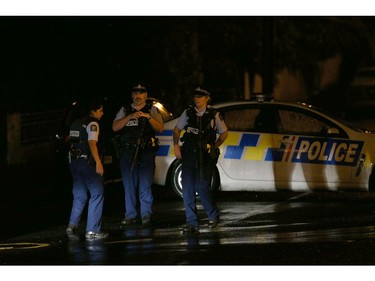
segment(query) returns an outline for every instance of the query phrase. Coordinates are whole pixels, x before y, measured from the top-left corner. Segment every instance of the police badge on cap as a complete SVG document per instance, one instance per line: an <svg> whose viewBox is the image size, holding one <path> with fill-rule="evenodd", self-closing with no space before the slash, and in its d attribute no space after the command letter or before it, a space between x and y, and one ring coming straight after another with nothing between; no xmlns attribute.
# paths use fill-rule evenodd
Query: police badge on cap
<svg viewBox="0 0 375 281"><path fill-rule="evenodd" d="M139 85L133 87L132 89L132 93L144 93L148 90L145 89L147 88L143 86L139 84Z"/></svg>
<svg viewBox="0 0 375 281"><path fill-rule="evenodd" d="M195 95L202 96L210 96L210 93L207 91L199 87L195 88L195 89L193 93L194 97Z"/></svg>

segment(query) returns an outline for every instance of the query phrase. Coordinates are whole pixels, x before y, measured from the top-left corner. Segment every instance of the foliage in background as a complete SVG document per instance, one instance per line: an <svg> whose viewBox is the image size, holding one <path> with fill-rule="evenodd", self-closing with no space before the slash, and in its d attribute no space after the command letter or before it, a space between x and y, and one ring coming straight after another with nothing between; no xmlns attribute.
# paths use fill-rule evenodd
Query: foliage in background
<svg viewBox="0 0 375 281"><path fill-rule="evenodd" d="M270 58L275 71L285 68L302 73L309 93L316 92L316 75L319 62L340 53L343 59L340 80L329 91L345 91L359 66L373 65L375 53L374 17L290 17L204 16L166 17L162 16L146 17L130 17L0 17L0 42L2 49L0 56L0 87L3 103L18 108L63 107L76 98L100 94L125 101L129 100L131 87L138 83L145 83L150 91L150 95L163 100L174 112L179 113L191 99L190 93L196 85L203 85L213 92L213 102L243 98L243 74L245 69L252 74L262 72L265 58ZM272 22L273 51L265 54L264 27L267 22Z"/></svg>

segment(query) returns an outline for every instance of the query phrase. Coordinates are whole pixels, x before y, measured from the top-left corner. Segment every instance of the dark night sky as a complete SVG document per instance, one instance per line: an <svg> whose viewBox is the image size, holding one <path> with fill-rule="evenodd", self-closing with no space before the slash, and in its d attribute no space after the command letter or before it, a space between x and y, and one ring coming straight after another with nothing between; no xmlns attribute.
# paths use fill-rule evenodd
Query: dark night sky
<svg viewBox="0 0 375 281"><path fill-rule="evenodd" d="M147 60L151 54L144 53L142 45L147 44L150 36L156 36L162 32L155 22L160 22L160 18L156 19L152 17L1 17L0 22L1 42L1 88L6 102L13 101L16 96L31 103L35 98L48 100L53 96L56 102L62 97L66 99L73 98L78 95L86 95L93 92L114 91L125 89L138 80L146 80L142 76L147 74Z"/></svg>
<svg viewBox="0 0 375 281"><path fill-rule="evenodd" d="M78 96L86 96L94 94L120 95L127 91L131 86L139 82L143 82L156 92L154 96L158 97L158 81L153 73L152 60L161 53L157 53L157 38L163 36L179 16L77 16L0 16L0 105L10 105L25 106L47 104L53 107L59 107L63 103L69 103ZM185 10L185 14L195 10L199 15L226 14L222 11L233 12L232 5L227 10L225 6L216 5L215 7L203 5L201 1L194 2ZM242 15L248 10L254 15L254 9L236 7L235 13ZM164 14L168 10L170 15L173 11L167 6L165 10L156 10L155 14ZM112 13L121 15L125 11L123 6L118 12L112 7ZM176 10L179 15L183 9L185 4ZM154 12L153 6L149 6L148 12ZM276 4L269 12L277 11ZM137 12L142 11L143 7L139 6ZM265 5L261 11L269 7ZM150 49L149 44L155 44ZM84 6L80 6L82 11ZM44 12L48 15L48 10Z"/></svg>
<svg viewBox="0 0 375 281"><path fill-rule="evenodd" d="M173 28L176 21L182 21L180 16L90 16L86 17L60 16L9 16L0 18L0 87L1 95L0 104L10 104L12 108L20 108L27 111L31 106L36 108L51 107L59 108L64 107L80 97L85 97L93 95L103 95L111 97L127 95L131 87L139 83L144 83L150 90L150 95L159 99L161 94L164 82L159 69L163 69L162 58L165 52L162 46L164 35Z"/></svg>

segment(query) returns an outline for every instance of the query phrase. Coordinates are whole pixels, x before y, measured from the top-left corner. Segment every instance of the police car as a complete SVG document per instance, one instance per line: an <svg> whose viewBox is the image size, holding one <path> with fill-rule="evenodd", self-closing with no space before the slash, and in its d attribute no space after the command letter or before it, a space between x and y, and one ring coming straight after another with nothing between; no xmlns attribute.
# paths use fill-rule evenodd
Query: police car
<svg viewBox="0 0 375 281"><path fill-rule="evenodd" d="M352 190L373 191L375 187L373 176L373 164L375 160L375 133L357 128L335 118L308 104L270 101L238 101L214 105L222 114L228 127L229 135L226 141L220 148L221 152L212 181L212 190L233 191L271 191L286 190L297 191L320 190ZM181 173L181 163L174 155L172 136L178 117L165 123L163 132L158 135L160 146L156 159L155 183L159 185L171 185L177 196L182 196Z"/></svg>

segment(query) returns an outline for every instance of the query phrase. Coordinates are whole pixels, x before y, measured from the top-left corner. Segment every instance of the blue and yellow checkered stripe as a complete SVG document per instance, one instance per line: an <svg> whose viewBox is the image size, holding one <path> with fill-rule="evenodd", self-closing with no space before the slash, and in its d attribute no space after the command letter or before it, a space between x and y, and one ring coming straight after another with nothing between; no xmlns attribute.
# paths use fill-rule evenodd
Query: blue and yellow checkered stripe
<svg viewBox="0 0 375 281"><path fill-rule="evenodd" d="M226 141L225 140L226 152L222 157L226 159L237 159L252 160L259 161L264 159L264 153L268 153L269 148L272 147L272 136L268 134L249 134L238 132L230 132ZM161 140L160 148L157 153L157 156L165 157L168 156L174 157L174 150L170 148L172 147L172 143L173 130L166 130L156 136Z"/></svg>

